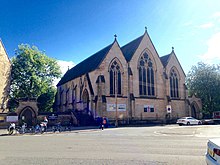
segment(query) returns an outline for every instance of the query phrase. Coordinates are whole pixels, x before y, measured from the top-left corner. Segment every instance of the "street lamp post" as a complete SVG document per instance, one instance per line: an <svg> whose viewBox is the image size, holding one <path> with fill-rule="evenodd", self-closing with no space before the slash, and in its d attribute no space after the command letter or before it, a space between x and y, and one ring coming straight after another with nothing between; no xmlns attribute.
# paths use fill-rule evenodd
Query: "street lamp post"
<svg viewBox="0 0 220 165"><path fill-rule="evenodd" d="M115 79L115 113L116 111L115 116L116 114L115 119L116 117L115 122L115 126L118 127L118 116L117 103L117 72L116 70L114 75Z"/></svg>

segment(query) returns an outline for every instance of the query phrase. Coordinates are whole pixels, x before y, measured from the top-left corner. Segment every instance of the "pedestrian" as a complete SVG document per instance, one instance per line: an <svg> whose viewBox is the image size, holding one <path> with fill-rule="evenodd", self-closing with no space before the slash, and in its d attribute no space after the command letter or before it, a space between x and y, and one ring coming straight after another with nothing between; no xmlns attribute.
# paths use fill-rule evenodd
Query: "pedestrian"
<svg viewBox="0 0 220 165"><path fill-rule="evenodd" d="M102 127L102 121L103 123L102 118L103 117L97 117L97 122L99 125L99 129L103 128Z"/></svg>
<svg viewBox="0 0 220 165"><path fill-rule="evenodd" d="M35 133L39 133L41 131L40 128L39 124L36 124L35 129Z"/></svg>
<svg viewBox="0 0 220 165"><path fill-rule="evenodd" d="M106 120L103 116L102 121L102 126L101 128L103 131L106 124Z"/></svg>
<svg viewBox="0 0 220 165"><path fill-rule="evenodd" d="M46 116L45 115L43 122L45 122L47 125L48 121L48 120Z"/></svg>
<svg viewBox="0 0 220 165"><path fill-rule="evenodd" d="M21 133L24 134L25 132L25 128L26 130L27 125L24 121L21 127Z"/></svg>
<svg viewBox="0 0 220 165"><path fill-rule="evenodd" d="M43 122L41 122L40 127L41 127L41 131L42 133L46 131L47 129L48 120L46 116L45 115Z"/></svg>

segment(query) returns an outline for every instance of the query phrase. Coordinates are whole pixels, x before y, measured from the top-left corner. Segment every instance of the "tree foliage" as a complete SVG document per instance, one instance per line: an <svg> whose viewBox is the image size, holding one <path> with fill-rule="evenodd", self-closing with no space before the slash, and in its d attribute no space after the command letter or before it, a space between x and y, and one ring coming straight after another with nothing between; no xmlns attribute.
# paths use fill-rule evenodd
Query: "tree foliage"
<svg viewBox="0 0 220 165"><path fill-rule="evenodd" d="M189 94L191 95L195 95L200 98L201 98L203 106L203 113L208 116L211 117L213 111L220 111L220 67L217 65L209 65L201 62L196 65L198 66L193 66L187 76L187 86L189 90Z"/></svg>
<svg viewBox="0 0 220 165"><path fill-rule="evenodd" d="M25 98L37 98L43 94L47 93L49 91L53 91L49 88L52 88L53 84L53 80L60 77L61 73L60 68L55 59L49 58L45 53L41 51L35 46L31 46L27 44L22 44L20 45L19 45L17 50L15 50L15 54L16 56L12 58L11 86L10 91L10 97L14 99ZM50 98L53 99L55 98Z"/></svg>
<svg viewBox="0 0 220 165"><path fill-rule="evenodd" d="M38 104L39 112L52 112L53 109L52 108L54 103L56 91L55 87L50 87L52 88L49 88L47 92L40 95L37 100Z"/></svg>

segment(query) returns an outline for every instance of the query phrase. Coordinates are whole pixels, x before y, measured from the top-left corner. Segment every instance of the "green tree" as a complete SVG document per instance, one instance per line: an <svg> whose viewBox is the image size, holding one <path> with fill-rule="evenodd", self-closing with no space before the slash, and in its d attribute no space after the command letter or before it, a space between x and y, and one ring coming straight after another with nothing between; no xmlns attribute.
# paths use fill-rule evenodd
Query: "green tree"
<svg viewBox="0 0 220 165"><path fill-rule="evenodd" d="M216 111L220 111L220 67L217 65L210 65L200 62L196 65L198 66L193 66L187 76L187 86L189 90L189 94L192 95L194 94L202 100L203 110L204 115L208 115L210 117L212 116L212 112Z"/></svg>
<svg viewBox="0 0 220 165"><path fill-rule="evenodd" d="M52 112L53 109L52 108L54 103L56 91L56 88L54 87L50 87L52 88L49 88L47 92L40 95L37 100L38 104L39 112Z"/></svg>
<svg viewBox="0 0 220 165"><path fill-rule="evenodd" d="M48 57L44 52L39 50L36 46L31 46L27 44L22 44L20 45L19 45L17 50L15 50L15 57L12 58L12 65L11 80L10 95L11 99L15 99L16 100L20 98L37 98L46 93L49 91L53 91L53 81L61 76L61 73L59 65L58 65L56 60ZM47 99L54 99L54 97L52 98L47 97ZM50 96L52 97L52 93Z"/></svg>

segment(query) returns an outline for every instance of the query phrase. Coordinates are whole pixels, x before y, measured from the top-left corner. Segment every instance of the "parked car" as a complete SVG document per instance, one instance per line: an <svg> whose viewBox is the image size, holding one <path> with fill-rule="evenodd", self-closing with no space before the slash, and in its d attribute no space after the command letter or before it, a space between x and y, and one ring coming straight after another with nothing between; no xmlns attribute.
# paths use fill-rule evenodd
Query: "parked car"
<svg viewBox="0 0 220 165"><path fill-rule="evenodd" d="M180 126L183 125L199 125L203 123L201 121L196 119L192 117L183 117L179 119L178 119L176 123L180 125Z"/></svg>
<svg viewBox="0 0 220 165"><path fill-rule="evenodd" d="M206 125L210 125L215 124L213 119L203 119L202 122L202 124Z"/></svg>
<svg viewBox="0 0 220 165"><path fill-rule="evenodd" d="M215 138L217 139L209 139L209 141L207 143L206 161L207 165L219 165L220 163L220 138Z"/></svg>

